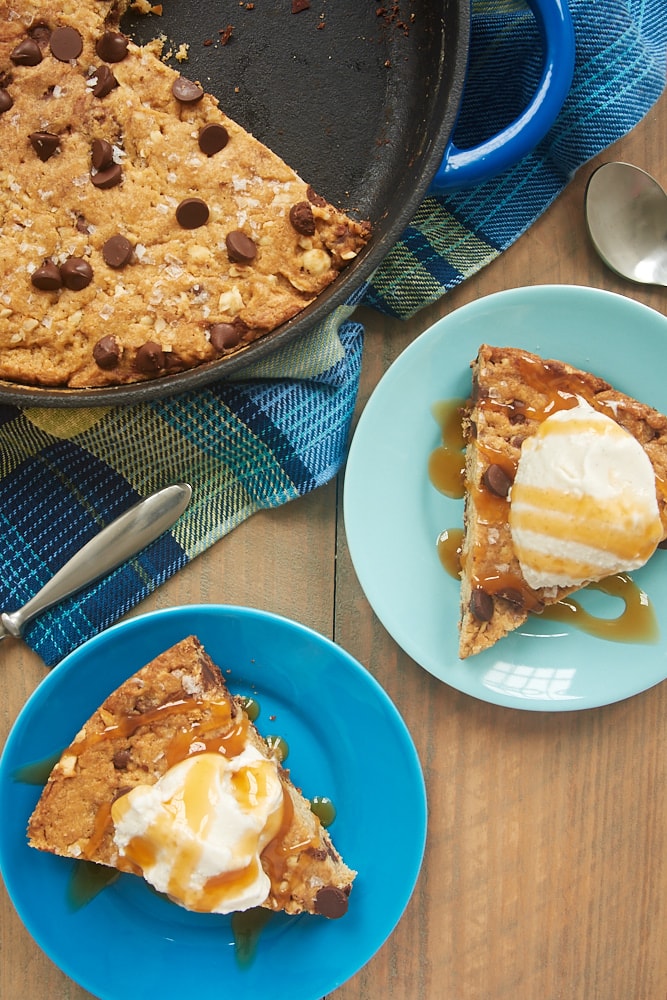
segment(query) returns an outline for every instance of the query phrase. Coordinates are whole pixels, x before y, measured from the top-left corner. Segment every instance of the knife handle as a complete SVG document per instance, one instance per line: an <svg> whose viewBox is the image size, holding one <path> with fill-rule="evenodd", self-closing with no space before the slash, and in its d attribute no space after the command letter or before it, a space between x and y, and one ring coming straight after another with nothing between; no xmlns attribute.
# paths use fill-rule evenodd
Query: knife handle
<svg viewBox="0 0 667 1000"><path fill-rule="evenodd" d="M9 635L20 637L27 622L38 614L109 573L156 539L175 522L188 506L193 491L188 483L180 483L171 485L140 501L109 524L90 540L17 612L0 614L0 620Z"/></svg>

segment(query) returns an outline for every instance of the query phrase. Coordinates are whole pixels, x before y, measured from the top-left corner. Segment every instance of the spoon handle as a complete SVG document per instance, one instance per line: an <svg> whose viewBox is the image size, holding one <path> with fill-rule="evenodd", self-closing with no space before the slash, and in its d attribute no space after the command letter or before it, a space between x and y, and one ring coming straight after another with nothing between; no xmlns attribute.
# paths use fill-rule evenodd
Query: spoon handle
<svg viewBox="0 0 667 1000"><path fill-rule="evenodd" d="M45 610L112 571L157 538L175 522L188 506L192 492L190 484L178 483L167 487L140 501L104 528L90 540L17 612L0 614L0 622L6 633L19 638L28 621Z"/></svg>

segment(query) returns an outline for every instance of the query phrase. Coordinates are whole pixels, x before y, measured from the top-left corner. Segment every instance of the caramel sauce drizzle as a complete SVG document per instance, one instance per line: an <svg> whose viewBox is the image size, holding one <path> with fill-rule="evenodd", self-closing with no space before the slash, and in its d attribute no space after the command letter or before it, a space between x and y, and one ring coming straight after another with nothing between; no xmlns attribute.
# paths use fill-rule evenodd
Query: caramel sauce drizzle
<svg viewBox="0 0 667 1000"><path fill-rule="evenodd" d="M250 723L244 711L232 726L232 705L231 701L209 702L197 699L195 703L202 713L202 718L188 727L184 726L178 730L166 748L165 757L168 768L193 755L211 752L219 752L231 758L240 754L245 747ZM128 738L143 726L150 726L159 721L180 713L192 705L192 701L181 699L166 703L141 714L125 716L115 723L74 743L68 752L78 756L99 743L121 737ZM310 846L317 847L319 842L287 843L286 836L293 818L294 809L290 794L284 789L282 816L277 834L262 852L262 860L274 886L278 886L283 880L289 856L299 853ZM103 803L98 810L93 831L83 851L84 859L92 857L105 837L112 821L110 803ZM210 879L212 891L226 883L247 879L249 883L255 877L255 871L231 872ZM137 859L138 864L119 858L119 868L141 875L141 859ZM215 730L227 727L223 734L211 735ZM143 860L149 865L153 859L147 856Z"/></svg>
<svg viewBox="0 0 667 1000"><path fill-rule="evenodd" d="M436 402L432 408L433 415L441 431L441 443L430 453L428 461L428 472L430 481L440 492L453 499L461 499L464 495L464 481L465 459L463 450L465 445L461 420L460 409L466 401L462 399L452 399Z"/></svg>
<svg viewBox="0 0 667 1000"><path fill-rule="evenodd" d="M587 587L623 600L624 610L619 616L612 618L598 617L585 610L579 602L568 596L556 604L544 607L537 594L528 587L520 574L505 573L484 579L474 578L472 584L493 594L513 592L520 596L525 608L549 620L567 623L593 636L619 642L637 642L652 643L658 641L659 629L655 612L646 595L627 574L619 573ZM484 409L500 411L510 409L524 419L543 420L558 410L569 409L577 405L577 396L582 397L597 410L614 417L613 407L604 400L600 400L578 376L523 357L520 361L523 382L543 395L546 381L549 390L547 403L540 409L515 401L510 405L487 397L477 402ZM441 430L441 442L429 456L428 473L431 484L442 493L453 499L461 499L465 494L464 471L464 438L461 419L462 398L437 401L430 409ZM438 557L446 572L457 580L460 576L463 528L454 527L442 530L437 540ZM473 497L480 522L490 525L506 520L508 500L477 486ZM490 448L482 448L482 454L488 464L498 464L513 480L517 464ZM667 485L656 476L659 490L667 497Z"/></svg>

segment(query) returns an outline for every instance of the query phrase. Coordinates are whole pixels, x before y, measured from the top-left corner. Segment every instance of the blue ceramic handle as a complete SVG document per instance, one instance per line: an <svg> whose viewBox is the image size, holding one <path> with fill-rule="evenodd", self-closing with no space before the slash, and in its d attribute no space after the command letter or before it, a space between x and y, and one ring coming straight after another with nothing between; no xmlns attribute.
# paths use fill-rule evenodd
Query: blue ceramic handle
<svg viewBox="0 0 667 1000"><path fill-rule="evenodd" d="M574 31L566 0L527 0L539 26L544 50L544 66L542 76L532 99L523 112L509 125L491 138L472 148L461 150L450 140L439 168L431 184L430 193L437 194L463 187L473 186L499 174L519 161L537 145L555 121L571 86L574 68L575 50Z"/></svg>

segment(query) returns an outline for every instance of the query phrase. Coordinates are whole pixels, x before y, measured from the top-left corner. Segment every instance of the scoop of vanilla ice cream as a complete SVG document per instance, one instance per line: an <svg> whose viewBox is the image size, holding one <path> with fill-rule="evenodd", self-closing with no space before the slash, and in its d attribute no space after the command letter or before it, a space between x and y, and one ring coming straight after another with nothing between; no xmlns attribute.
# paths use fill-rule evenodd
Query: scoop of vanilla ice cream
<svg viewBox="0 0 667 1000"><path fill-rule="evenodd" d="M278 832L282 816L283 792L275 761L265 758L254 746L247 746L239 756L228 758L219 753L207 752L192 756L174 765L153 785L138 785L113 803L114 840L121 854L139 867L148 882L187 908L204 912L227 913L261 905L269 896L270 882L260 863L261 852Z"/></svg>
<svg viewBox="0 0 667 1000"><path fill-rule="evenodd" d="M510 497L509 520L514 547L526 582L532 589L579 586L622 571L630 571L643 565L654 551L663 534L656 496L655 474L647 454L635 438L611 418L593 408L581 398L575 407L555 412L541 423L536 433L524 441Z"/></svg>

